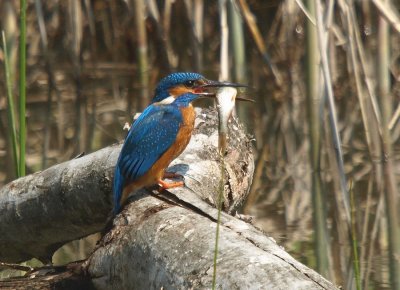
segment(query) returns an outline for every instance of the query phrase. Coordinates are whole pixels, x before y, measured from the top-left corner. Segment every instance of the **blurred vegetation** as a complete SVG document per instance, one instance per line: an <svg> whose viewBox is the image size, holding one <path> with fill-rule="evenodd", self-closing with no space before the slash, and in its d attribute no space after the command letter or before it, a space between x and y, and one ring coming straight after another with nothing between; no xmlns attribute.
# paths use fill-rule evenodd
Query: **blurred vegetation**
<svg viewBox="0 0 400 290"><path fill-rule="evenodd" d="M257 159L253 184L244 212L255 216L256 223L297 258L345 289L356 289L356 275L363 289L400 289L400 254L398 205L400 165L400 2L387 0L355 1L351 0L325 1L316 0L276 1L237 0L217 1L206 0L144 1L67 0L63 1L30 0L27 7L27 26L26 169L28 174L72 158L81 152L90 152L124 139L123 124L148 104L157 81L171 71L197 71L212 79L225 79L247 83L254 89L248 92L258 102L254 105L238 104L237 114L255 137L254 152ZM6 38L12 87L10 92L17 104L19 96L15 81L20 79L18 65L19 1L1 0L0 5L0 27ZM0 186L16 177L13 159L11 125L8 116L6 76L4 70L0 69ZM55 259L57 263L84 256L96 238L92 238L66 246ZM351 181L354 207L350 208L349 185ZM0 62L6 61L2 43Z"/></svg>

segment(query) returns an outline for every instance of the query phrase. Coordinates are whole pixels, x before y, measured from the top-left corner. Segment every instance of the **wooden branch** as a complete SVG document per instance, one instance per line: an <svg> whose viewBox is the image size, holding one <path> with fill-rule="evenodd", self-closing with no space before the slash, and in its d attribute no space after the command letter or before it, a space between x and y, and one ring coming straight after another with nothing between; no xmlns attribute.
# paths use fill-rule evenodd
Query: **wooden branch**
<svg viewBox="0 0 400 290"><path fill-rule="evenodd" d="M84 267L89 274L96 289L185 289L211 289L213 273L213 263L217 210L201 201L198 196L184 189L173 189L173 195L197 205L195 209L184 206L179 203L163 201L163 197L144 194L138 195L116 219L114 227L104 238L100 246L85 263ZM216 289L337 289L334 285L312 270L295 260L272 240L251 225L224 213L222 219L220 233Z"/></svg>
<svg viewBox="0 0 400 290"><path fill-rule="evenodd" d="M60 164L43 171L16 180L3 187L0 191L0 230L2 234L0 241L0 261L7 262L18 262L30 259L34 257L49 262L55 250L67 242L78 239L99 231L103 228L108 215L111 209L111 188L112 172L120 149L119 146L111 146L89 155Z"/></svg>
<svg viewBox="0 0 400 290"><path fill-rule="evenodd" d="M51 261L52 254L62 245L70 241L78 239L102 230L111 211L111 183L113 176L113 172L120 149L120 145L115 145L85 156L52 167L46 170L16 180L3 187L0 191L0 230L2 234L0 240L0 262L19 262L36 257L43 261ZM198 110L194 135L188 147L182 155L175 161L170 169L184 175L186 185L204 199L213 204L217 193L220 179L219 158L216 148L218 141L217 127L218 121L216 111L207 109ZM253 171L253 159L250 149L250 143L241 126L234 120L230 127L234 137L230 141L230 151L227 156L227 183L225 187L225 209L231 212L241 204L247 195Z"/></svg>
<svg viewBox="0 0 400 290"><path fill-rule="evenodd" d="M179 159L172 164L171 170L184 175L186 187L162 192L143 190L133 195L130 202L116 218L110 231L105 235L89 258L84 263L77 263L54 274L47 275L0 281L0 288L9 285L15 289L22 285L40 285L42 289L74 289L85 284L85 288L106 289L211 289L217 212L213 205L220 188L221 173L220 158L217 153L217 117L214 111L204 110L199 112L196 122L196 131L187 149ZM49 257L59 244L101 230L111 207L110 199L112 174L120 146L112 146L92 154L51 168L45 171L16 181L3 188L0 193L0 210L5 213L0 218L0 229L5 234L0 240L0 261L17 261L32 257ZM273 241L251 225L229 215L222 213L218 258L217 289L337 289L334 285L315 272L295 260ZM229 152L225 158L224 209L231 213L242 203L248 192L254 168L249 139L235 120L230 126ZM59 285L70 285L65 288Z"/></svg>

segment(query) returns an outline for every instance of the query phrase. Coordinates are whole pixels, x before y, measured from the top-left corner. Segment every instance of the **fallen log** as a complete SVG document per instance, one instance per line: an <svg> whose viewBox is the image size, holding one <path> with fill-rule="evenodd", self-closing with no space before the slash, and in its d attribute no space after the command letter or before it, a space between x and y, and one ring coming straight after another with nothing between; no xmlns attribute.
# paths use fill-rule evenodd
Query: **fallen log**
<svg viewBox="0 0 400 290"><path fill-rule="evenodd" d="M194 210L175 201L161 200L157 195L151 196L146 194L138 195L115 221L114 227L104 238L101 244L83 265L90 277L96 289L211 289L212 283L217 210L201 201L196 195L186 189L175 189L170 191L178 197L202 206ZM334 285L315 272L294 259L271 239L248 223L224 213L222 216L218 252L216 289L337 289Z"/></svg>
<svg viewBox="0 0 400 290"><path fill-rule="evenodd" d="M236 120L231 122L228 152L224 159L225 170L221 170L221 159L217 152L218 137L217 128L218 121L215 110L197 111L196 130L187 150L171 165L170 170L184 175L187 186L159 193L151 190L143 190L132 196L129 203L114 220L112 227L105 235L89 258L85 261L49 274L39 275L40 269L36 269L23 278L4 281L0 281L0 287L12 287L16 289L21 285L41 285L42 289L69 289L81 287L100 289L202 289L211 288L213 273L213 261L217 213L215 206L219 192L223 190L225 212L233 213L244 200L248 192L254 168L250 140ZM0 239L0 261L17 262L34 257L48 260L57 247L67 242L102 230L111 209L111 181L120 146L112 146L89 155L55 166L44 171L17 180L0 189L0 229L3 234ZM217 265L217 289L337 289L334 285L315 272L295 260L273 241L251 225L230 215L222 213ZM62 288L65 284L73 288ZM223 172L224 182L220 183Z"/></svg>
<svg viewBox="0 0 400 290"><path fill-rule="evenodd" d="M65 243L102 231L112 208L111 187L114 167L119 154L121 145L114 145L85 156L68 161L52 167L46 170L15 180L0 189L0 254L0 262L19 262L34 258L48 262L56 250ZM216 130L218 122L216 111L207 109L197 109L197 115L195 132L189 145L181 156L175 160L170 169L185 176L185 183L190 190L194 191L210 204L215 204L221 174L220 169L219 157L215 147L218 143ZM226 181L224 195L224 209L229 212L233 212L244 200L248 192L253 172L253 158L250 148L250 142L238 121L233 121L230 126L235 137L231 139L231 150L226 159Z"/></svg>

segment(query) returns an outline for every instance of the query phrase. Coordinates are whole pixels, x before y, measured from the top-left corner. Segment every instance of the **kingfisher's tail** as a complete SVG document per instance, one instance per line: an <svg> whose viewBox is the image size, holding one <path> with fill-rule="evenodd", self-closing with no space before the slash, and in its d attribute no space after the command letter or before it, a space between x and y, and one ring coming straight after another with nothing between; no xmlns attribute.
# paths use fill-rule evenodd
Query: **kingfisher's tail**
<svg viewBox="0 0 400 290"><path fill-rule="evenodd" d="M125 179L123 175L122 175L119 167L117 163L117 165L115 168L113 184L113 198L114 206L113 211L115 216L116 215L120 212L121 208L121 200Z"/></svg>

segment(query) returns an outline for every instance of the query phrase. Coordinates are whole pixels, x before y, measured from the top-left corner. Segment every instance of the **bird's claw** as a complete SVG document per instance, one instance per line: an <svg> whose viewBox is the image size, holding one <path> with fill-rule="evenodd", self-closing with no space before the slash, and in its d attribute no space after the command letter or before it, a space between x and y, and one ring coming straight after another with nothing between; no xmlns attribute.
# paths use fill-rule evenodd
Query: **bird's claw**
<svg viewBox="0 0 400 290"><path fill-rule="evenodd" d="M184 182L183 181L171 182L166 182L162 180L159 180L158 183L159 187L160 185L159 191L166 190L164 189L169 189L178 187L182 187L184 186Z"/></svg>

